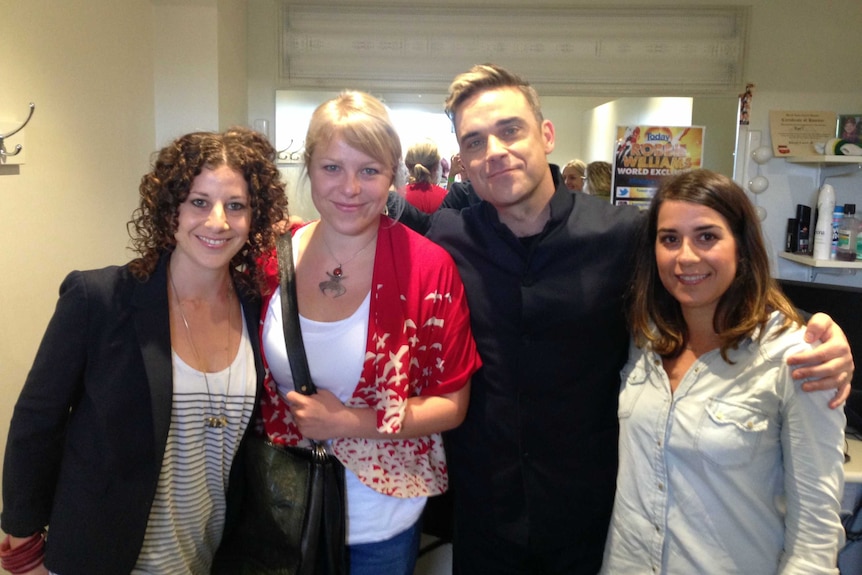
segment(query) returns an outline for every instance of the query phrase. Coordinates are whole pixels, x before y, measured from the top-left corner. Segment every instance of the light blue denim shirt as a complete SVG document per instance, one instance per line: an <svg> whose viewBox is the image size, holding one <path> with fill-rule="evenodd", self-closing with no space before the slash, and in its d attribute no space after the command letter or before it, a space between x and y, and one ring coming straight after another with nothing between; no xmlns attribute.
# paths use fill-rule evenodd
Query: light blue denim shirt
<svg viewBox="0 0 862 575"><path fill-rule="evenodd" d="M689 575L720 574L837 574L836 557L844 536L839 516L843 476L843 409L830 410L831 391L806 393L791 378L785 357L808 347L799 328L774 336L783 316L773 313L760 343L756 336L728 354L733 364L725 363L717 349L703 355L690 367L673 394L659 355L631 345L629 360L622 372L623 387L620 396L620 461L616 497L602 573L617 575L652 573Z"/></svg>

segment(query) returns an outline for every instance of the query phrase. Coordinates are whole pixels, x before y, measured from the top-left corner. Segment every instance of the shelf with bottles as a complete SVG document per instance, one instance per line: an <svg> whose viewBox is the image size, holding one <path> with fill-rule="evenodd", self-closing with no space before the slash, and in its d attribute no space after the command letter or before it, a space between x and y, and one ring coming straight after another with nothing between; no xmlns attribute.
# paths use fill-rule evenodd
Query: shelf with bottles
<svg viewBox="0 0 862 575"><path fill-rule="evenodd" d="M862 260L849 261L845 261L833 259L814 259L811 255L785 252L778 253L780 258L804 265L816 268L852 269L862 269Z"/></svg>
<svg viewBox="0 0 862 575"><path fill-rule="evenodd" d="M820 186L829 177L852 175L862 170L862 156L815 155L784 158L786 161L797 164L812 165L819 167L820 173Z"/></svg>

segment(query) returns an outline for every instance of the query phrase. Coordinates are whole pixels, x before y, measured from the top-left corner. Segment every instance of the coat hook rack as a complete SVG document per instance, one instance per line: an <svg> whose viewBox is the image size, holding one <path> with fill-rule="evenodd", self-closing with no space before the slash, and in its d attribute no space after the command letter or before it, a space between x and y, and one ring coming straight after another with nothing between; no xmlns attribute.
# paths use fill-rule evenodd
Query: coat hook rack
<svg viewBox="0 0 862 575"><path fill-rule="evenodd" d="M22 145L19 144L15 146L15 151L10 153L6 151L5 143L5 139L12 136L22 130L28 123L32 117L35 109L35 105L32 101L29 105L29 112L28 116L22 125L8 133L4 134L0 134L0 164L5 164L7 161L7 157L15 156L20 153L22 149Z"/></svg>
<svg viewBox="0 0 862 575"><path fill-rule="evenodd" d="M299 144L296 150L290 151L294 143L294 139L291 139L287 146L283 149L277 151L277 160L281 163L291 163L300 162L302 159L302 155L304 148L303 144Z"/></svg>

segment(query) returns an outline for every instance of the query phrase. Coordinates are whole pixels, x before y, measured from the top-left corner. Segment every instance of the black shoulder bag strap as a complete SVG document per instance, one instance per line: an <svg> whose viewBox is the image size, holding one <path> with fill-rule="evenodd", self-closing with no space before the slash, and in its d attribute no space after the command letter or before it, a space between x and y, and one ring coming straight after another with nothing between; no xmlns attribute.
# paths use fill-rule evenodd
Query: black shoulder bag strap
<svg viewBox="0 0 862 575"><path fill-rule="evenodd" d="M280 236L277 242L277 251L279 266L279 278L284 334L289 362L296 391L306 395L316 394L316 388L311 379L305 351L301 333L298 310L291 233L289 232Z"/></svg>
<svg viewBox="0 0 862 575"><path fill-rule="evenodd" d="M301 543L303 559L297 571L299 575L323 574L342 575L348 573L348 562L345 541L345 493L343 468L335 457L327 455L323 442L311 441L312 464L308 484L307 508ZM299 322L291 233L286 233L277 240L282 318L286 347L296 391L306 395L315 394L317 390L311 379Z"/></svg>

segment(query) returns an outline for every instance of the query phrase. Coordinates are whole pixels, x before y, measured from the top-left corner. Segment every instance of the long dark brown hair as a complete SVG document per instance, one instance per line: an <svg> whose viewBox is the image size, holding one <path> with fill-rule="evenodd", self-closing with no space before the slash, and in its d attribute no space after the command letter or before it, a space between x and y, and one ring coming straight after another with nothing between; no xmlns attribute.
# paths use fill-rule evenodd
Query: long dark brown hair
<svg viewBox="0 0 862 575"><path fill-rule="evenodd" d="M260 258L274 247L276 235L274 225L286 217L287 202L284 185L275 163L276 150L262 134L246 128L236 127L222 133L194 132L180 137L157 153L151 171L142 177L139 189L140 202L127 226L131 239L131 247L139 256L129 264L133 274L142 281L148 278L156 268L159 258L174 249L179 207L187 198L194 180L204 168L214 169L225 165L239 172L247 182L252 215L248 242L231 260L232 274L236 283L250 295L258 294L263 286L263 274L258 265Z"/></svg>
<svg viewBox="0 0 862 575"><path fill-rule="evenodd" d="M689 336L679 303L664 287L658 275L655 250L659 209L666 200L682 201L704 206L714 210L725 218L736 241L738 261L736 276L726 292L720 297L713 320L713 326L720 339L721 356L728 362L727 353L753 334L756 328L764 326L771 312L777 310L786 317L781 331L803 322L770 273L769 260L763 238L759 218L744 191L728 177L707 170L699 169L672 176L664 181L650 204L647 223L639 240L635 270L628 298L629 323L637 345L650 344L654 351L665 357L676 357L683 351Z"/></svg>

